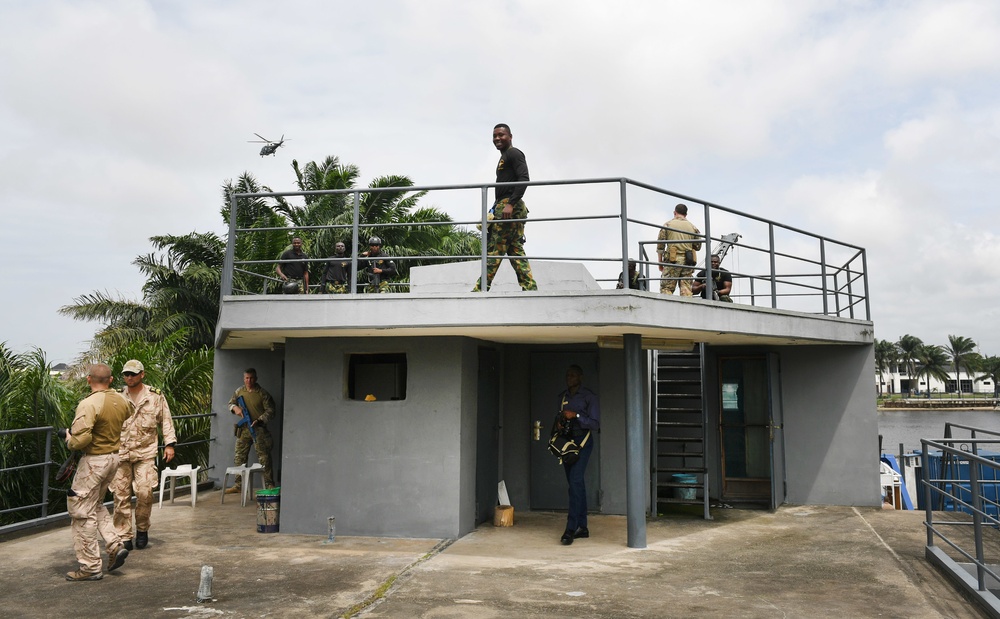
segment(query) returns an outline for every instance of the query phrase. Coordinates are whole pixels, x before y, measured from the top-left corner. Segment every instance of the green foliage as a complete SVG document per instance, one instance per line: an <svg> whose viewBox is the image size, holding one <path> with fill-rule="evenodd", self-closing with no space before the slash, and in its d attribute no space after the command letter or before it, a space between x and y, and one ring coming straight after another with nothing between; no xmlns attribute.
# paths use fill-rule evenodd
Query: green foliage
<svg viewBox="0 0 1000 619"><path fill-rule="evenodd" d="M12 430L53 426L57 428L68 427L72 419L77 401L86 393L80 382L70 383L54 375L44 353L37 349L17 355L0 342L0 430ZM0 474L0 510L30 505L37 505L43 503L42 484L45 467L32 467ZM32 432L0 436L0 468L6 468L45 463L46 432ZM49 460L48 483L52 487L58 464L69 454L63 444L55 438ZM39 509L34 508L0 515L0 525L41 516ZM65 493L53 492L48 497L49 512L65 511Z"/></svg>
<svg viewBox="0 0 1000 619"><path fill-rule="evenodd" d="M949 343L947 351L951 357L956 376L957 386L959 397L962 398L961 381L961 375L960 373L963 368L969 373L970 365L976 362L978 355L975 353L976 343L970 338L962 336L948 335Z"/></svg>

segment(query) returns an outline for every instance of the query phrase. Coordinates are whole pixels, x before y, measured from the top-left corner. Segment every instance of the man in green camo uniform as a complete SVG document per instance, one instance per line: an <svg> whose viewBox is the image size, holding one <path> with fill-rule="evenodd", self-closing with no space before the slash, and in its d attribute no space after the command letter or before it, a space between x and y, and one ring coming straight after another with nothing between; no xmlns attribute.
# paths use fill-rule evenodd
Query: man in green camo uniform
<svg viewBox="0 0 1000 619"><path fill-rule="evenodd" d="M345 242L335 242L335 254L331 256L327 263L320 281L320 292L327 294L344 294L350 292L351 265L351 258L347 256Z"/></svg>
<svg viewBox="0 0 1000 619"><path fill-rule="evenodd" d="M251 435L250 429L246 426L237 426L234 465L239 466L246 466L251 445L255 448L258 460L263 467L264 484L267 489L275 487L272 471L271 458L272 439L266 424L275 417L275 403L270 394L257 384L257 371L253 368L247 368L244 373L244 385L235 392L229 403L231 412L242 418L242 410L236 402L241 395L248 408L255 437ZM239 476L235 485L225 490L226 494L236 494L241 492L241 480Z"/></svg>
<svg viewBox="0 0 1000 619"><path fill-rule="evenodd" d="M376 236L372 236L369 241L369 251L361 253L360 256L365 259L362 271L367 283L363 291L367 293L388 293L392 290L387 280L397 275L397 269L394 261L387 259L381 253L382 240Z"/></svg>
<svg viewBox="0 0 1000 619"><path fill-rule="evenodd" d="M492 256L508 256L522 290L529 291L537 290L537 284L533 278L529 262L524 259L513 259L524 255L524 221L506 222L501 220L520 219L527 219L528 210L522 198L526 190L526 186L497 186L495 190L495 202L492 210L496 218L490 223L487 238L487 255ZM525 157L522 151L512 146L512 134L507 124L499 124L494 127L493 144L502 153L496 170L496 182L500 183L530 180ZM487 263L487 282L486 286L488 290L501 263L500 258L488 258ZM473 291L477 292L481 290L481 277Z"/></svg>

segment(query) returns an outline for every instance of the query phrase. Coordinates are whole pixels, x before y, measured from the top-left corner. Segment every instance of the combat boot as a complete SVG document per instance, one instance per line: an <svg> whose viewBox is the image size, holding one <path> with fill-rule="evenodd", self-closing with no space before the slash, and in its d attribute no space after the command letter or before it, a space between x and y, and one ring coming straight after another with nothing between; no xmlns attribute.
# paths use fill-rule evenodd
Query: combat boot
<svg viewBox="0 0 1000 619"><path fill-rule="evenodd" d="M66 573L66 581L79 581L100 580L104 577L101 572L92 573L78 570Z"/></svg>
<svg viewBox="0 0 1000 619"><path fill-rule="evenodd" d="M138 549L144 549L148 544L148 532L142 531L137 531L135 541L135 547Z"/></svg>

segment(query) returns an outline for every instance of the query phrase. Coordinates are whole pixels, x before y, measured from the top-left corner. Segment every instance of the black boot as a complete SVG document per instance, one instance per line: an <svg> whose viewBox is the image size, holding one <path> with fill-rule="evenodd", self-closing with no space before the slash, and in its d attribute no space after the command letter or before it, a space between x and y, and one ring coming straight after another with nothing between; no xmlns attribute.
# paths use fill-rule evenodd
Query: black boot
<svg viewBox="0 0 1000 619"><path fill-rule="evenodd" d="M135 539L135 547L138 549L143 549L147 546L148 542L148 533L141 531L137 531Z"/></svg>

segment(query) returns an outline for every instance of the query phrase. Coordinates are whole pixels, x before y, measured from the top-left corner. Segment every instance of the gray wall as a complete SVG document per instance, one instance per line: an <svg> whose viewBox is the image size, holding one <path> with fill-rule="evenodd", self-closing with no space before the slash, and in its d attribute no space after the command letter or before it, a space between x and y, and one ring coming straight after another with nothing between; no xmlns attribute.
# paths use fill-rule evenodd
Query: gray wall
<svg viewBox="0 0 1000 619"><path fill-rule="evenodd" d="M336 516L338 532L348 535L420 537L458 537L472 529L474 514L475 398L469 396L475 385L475 363L465 363L469 348L460 338L290 339L286 345L285 449L281 501L281 531L290 533L325 534L328 516ZM367 402L346 399L347 361L351 353L406 353L407 363L406 400Z"/></svg>
<svg viewBox="0 0 1000 619"><path fill-rule="evenodd" d="M878 469L878 426L874 380L874 348L870 346L798 346L780 348L784 410L787 487L787 502L794 504L858 505L875 506L880 504Z"/></svg>

